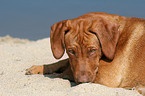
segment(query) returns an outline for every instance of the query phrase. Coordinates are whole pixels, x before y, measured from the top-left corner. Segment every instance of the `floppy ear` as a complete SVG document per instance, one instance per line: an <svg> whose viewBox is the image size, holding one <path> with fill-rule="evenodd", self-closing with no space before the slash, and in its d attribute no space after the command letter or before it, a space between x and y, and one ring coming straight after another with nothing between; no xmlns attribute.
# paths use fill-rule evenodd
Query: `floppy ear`
<svg viewBox="0 0 145 96"><path fill-rule="evenodd" d="M66 25L66 21L68 20L66 20L59 22L54 24L54 25L51 26L51 35L50 36L51 40L50 38L51 42L51 47L53 54L53 55L56 59L60 59L63 55L65 50L64 46L65 48L64 43L64 36L66 29L67 31Z"/></svg>
<svg viewBox="0 0 145 96"><path fill-rule="evenodd" d="M119 29L118 31L119 27L118 24L111 22L110 22L106 20L100 19L102 20L100 20L93 22L92 27L89 29L93 32L96 33L97 36L100 41L102 49L103 54L109 59L112 60L114 57L116 47L119 37Z"/></svg>

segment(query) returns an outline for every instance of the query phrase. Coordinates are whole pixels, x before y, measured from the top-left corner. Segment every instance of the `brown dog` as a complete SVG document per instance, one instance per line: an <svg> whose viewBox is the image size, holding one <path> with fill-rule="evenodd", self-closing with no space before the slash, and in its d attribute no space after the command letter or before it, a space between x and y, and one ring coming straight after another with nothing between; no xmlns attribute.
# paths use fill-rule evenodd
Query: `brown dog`
<svg viewBox="0 0 145 96"><path fill-rule="evenodd" d="M61 69L63 72L59 77L66 77L72 80L75 80L76 83L93 82L101 84L112 87L132 88L135 87L139 90L143 89L145 85L145 19L136 18L132 17L125 17L117 15L113 15L105 13L96 12L94 13L90 13L86 14L74 19L65 20L54 24L51 28L51 48L54 56L57 60L63 56L65 49L69 57L69 59L64 60L51 65L38 66L34 66L27 70L26 74L36 74L40 73L42 74L55 72Z"/></svg>

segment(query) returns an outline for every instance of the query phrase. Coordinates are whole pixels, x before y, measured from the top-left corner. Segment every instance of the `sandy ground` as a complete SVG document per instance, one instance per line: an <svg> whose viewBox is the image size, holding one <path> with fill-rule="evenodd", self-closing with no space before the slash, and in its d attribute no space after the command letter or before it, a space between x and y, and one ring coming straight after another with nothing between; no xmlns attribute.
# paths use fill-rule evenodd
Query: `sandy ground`
<svg viewBox="0 0 145 96"><path fill-rule="evenodd" d="M14 38L10 37L11 36L8 36L4 37L0 37L0 96L140 96L140 94L135 91L131 90L127 90L120 88L110 88L102 85L96 84L91 84L87 83L78 85L72 87L70 82L67 80L62 79L58 78L49 78L48 76L40 75L25 75L25 70L33 65L37 65L48 64L52 63L56 61L52 55L50 47L50 42L49 38L44 39L36 41L32 41ZM66 54L63 58L68 58Z"/></svg>

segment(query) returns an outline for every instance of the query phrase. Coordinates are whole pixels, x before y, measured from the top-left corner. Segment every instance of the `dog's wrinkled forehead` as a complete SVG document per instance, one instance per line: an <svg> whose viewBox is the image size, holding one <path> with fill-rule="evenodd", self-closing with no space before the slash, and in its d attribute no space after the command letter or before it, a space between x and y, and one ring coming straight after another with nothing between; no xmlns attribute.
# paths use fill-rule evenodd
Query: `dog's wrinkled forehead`
<svg viewBox="0 0 145 96"><path fill-rule="evenodd" d="M93 22L98 22L100 21L87 20L83 19L75 20L71 19L73 20L69 20L66 22L66 26L69 28L69 32L67 33L66 33L65 37L67 41L67 42L71 42L71 43L73 42L82 44L86 45L84 44L88 44L88 42L93 44L94 42L92 41L96 41L97 40L93 40L97 38L96 35L91 33L90 30L90 29L93 25L94 27ZM89 42L90 40L91 42Z"/></svg>
<svg viewBox="0 0 145 96"><path fill-rule="evenodd" d="M92 23L93 25L94 20L82 19L71 19L66 22L66 26L69 27L69 28L75 30L73 31L78 31L79 29L79 33L80 32L84 30L85 31L89 29L90 26L91 28Z"/></svg>

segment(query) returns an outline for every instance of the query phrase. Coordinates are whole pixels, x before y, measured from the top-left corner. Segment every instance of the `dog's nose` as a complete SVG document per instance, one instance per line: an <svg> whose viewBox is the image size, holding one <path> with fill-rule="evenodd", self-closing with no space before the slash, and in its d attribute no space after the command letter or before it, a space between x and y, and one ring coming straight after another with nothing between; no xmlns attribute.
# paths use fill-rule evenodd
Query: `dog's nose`
<svg viewBox="0 0 145 96"><path fill-rule="evenodd" d="M91 81L90 79L91 79L90 73L88 72L80 72L77 76L77 82L80 83L87 83Z"/></svg>
<svg viewBox="0 0 145 96"><path fill-rule="evenodd" d="M85 75L81 75L83 76L79 76L77 79L77 81L80 85L82 83L86 83L90 82L89 78Z"/></svg>

